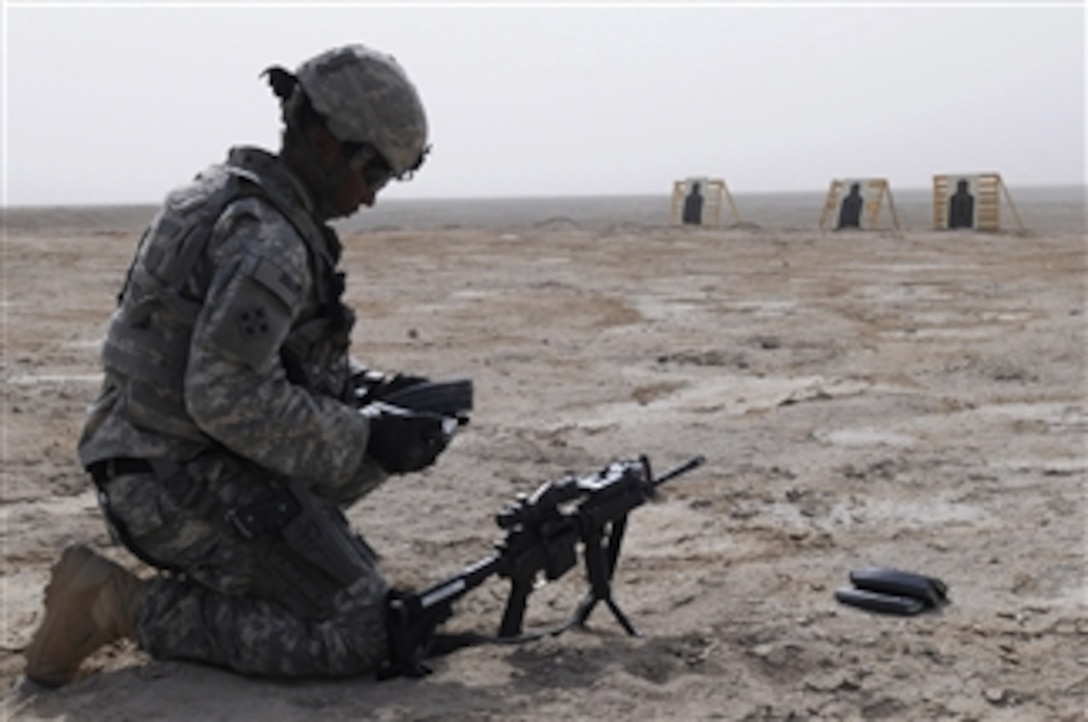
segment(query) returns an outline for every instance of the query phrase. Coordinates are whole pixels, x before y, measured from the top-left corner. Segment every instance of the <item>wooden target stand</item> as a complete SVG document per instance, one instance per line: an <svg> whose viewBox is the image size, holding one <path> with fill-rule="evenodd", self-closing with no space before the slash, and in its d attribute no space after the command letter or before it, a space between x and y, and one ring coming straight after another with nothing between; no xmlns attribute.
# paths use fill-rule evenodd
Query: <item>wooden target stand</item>
<svg viewBox="0 0 1088 722"><path fill-rule="evenodd" d="M976 174L943 174L933 176L933 221L935 230L972 230L996 232L1002 230L1002 197L1006 203L1018 229L1025 230L1006 185L997 173Z"/></svg>
<svg viewBox="0 0 1088 722"><path fill-rule="evenodd" d="M885 178L862 178L858 179L835 179L831 181L819 223L820 230L827 230L830 226L836 230L854 229L859 230L877 230L883 207L888 209L892 228L900 231L900 224L889 184Z"/></svg>
<svg viewBox="0 0 1088 722"><path fill-rule="evenodd" d="M739 210L724 180L698 177L691 177L683 180L674 181L671 200L671 216L673 224L679 225L720 226L723 206L728 204L734 224L741 223Z"/></svg>

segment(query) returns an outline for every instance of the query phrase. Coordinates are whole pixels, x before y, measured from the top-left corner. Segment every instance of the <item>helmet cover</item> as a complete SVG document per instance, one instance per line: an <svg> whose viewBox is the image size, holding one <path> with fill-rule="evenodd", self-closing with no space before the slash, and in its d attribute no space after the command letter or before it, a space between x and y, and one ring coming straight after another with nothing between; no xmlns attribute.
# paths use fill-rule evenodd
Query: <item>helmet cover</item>
<svg viewBox="0 0 1088 722"><path fill-rule="evenodd" d="M364 143L374 147L388 163L397 177L401 177L420 167L427 149L427 123L423 107L415 87L394 58L361 45L355 44L326 51L304 62L296 72L298 80L315 110L325 118L328 129L342 142Z"/></svg>

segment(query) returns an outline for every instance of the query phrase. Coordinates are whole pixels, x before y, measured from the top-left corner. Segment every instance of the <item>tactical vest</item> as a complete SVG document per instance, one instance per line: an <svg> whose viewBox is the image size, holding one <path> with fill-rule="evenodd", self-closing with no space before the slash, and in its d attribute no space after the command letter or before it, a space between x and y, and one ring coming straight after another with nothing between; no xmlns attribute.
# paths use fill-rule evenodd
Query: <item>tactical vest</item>
<svg viewBox="0 0 1088 722"><path fill-rule="evenodd" d="M142 238L119 297L102 350L102 361L107 370L119 375L127 381L126 393L133 422L148 430L196 440L206 439L185 410L183 387L193 329L215 271L205 253L217 221L232 202L255 196L271 204L295 228L307 247L314 276L315 297L305 301L281 351L281 361L291 382L317 393L345 400L350 399L349 343L355 314L340 301L344 286L343 274L336 272L340 245L332 231L319 224L268 177L268 168L276 162L272 156L254 151L233 153L228 163L206 171L191 185L172 194Z"/></svg>

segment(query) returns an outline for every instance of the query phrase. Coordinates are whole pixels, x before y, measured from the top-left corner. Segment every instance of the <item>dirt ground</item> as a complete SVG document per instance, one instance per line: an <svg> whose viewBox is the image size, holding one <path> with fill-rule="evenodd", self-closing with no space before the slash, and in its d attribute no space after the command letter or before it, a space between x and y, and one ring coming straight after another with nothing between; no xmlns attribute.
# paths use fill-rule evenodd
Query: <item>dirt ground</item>
<svg viewBox="0 0 1088 722"><path fill-rule="evenodd" d="M359 312L354 354L375 366L476 381L474 419L433 469L390 482L351 510L351 517L382 555L388 576L402 585L437 581L488 555L501 534L493 515L517 494L569 472L588 475L614 459L647 454L659 470L705 453L707 464L667 485L662 500L633 512L613 591L643 637L627 637L603 607L584 629L521 646L478 646L438 660L427 679L279 682L248 678L192 664L154 661L131 646L112 646L91 659L87 679L54 692L23 682L21 648L36 625L49 566L66 542L87 541L143 575L150 572L110 541L75 455L74 443L99 378L95 352L137 236L126 233L8 235L4 247L4 308L3 631L0 671L5 714L15 720L438 720L664 719L675 720L1081 720L1088 704L1088 626L1085 578L1086 477L1085 242L1082 234L836 233L617 227L592 231L553 222L507 231L387 231L347 238L348 296ZM871 563L938 576L948 584L952 603L938 611L904 619L843 607L833 597L852 569ZM535 627L562 620L586 589L580 572L574 571L531 596L527 624ZM452 627L492 633L497 626L508 588L496 579L460 600Z"/></svg>

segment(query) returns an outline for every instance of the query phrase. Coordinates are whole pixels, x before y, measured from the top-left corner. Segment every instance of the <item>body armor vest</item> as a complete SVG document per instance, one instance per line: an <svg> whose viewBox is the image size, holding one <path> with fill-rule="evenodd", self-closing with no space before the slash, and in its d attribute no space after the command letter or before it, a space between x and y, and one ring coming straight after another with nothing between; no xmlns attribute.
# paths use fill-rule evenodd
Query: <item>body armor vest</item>
<svg viewBox="0 0 1088 722"><path fill-rule="evenodd" d="M231 203L251 196L264 200L286 218L305 243L314 280L310 298L299 299L300 310L279 356L290 381L317 393L343 399L350 398L349 343L355 315L339 300L344 288L343 274L336 272L340 245L333 232L315 221L273 178L277 159L260 151L246 149L233 152L227 164L217 166L200 175L193 184L172 194L142 238L122 290L101 353L106 370L125 378L132 421L148 430L196 440L206 440L184 408L184 381L193 329L215 270L206 251L216 223Z"/></svg>

